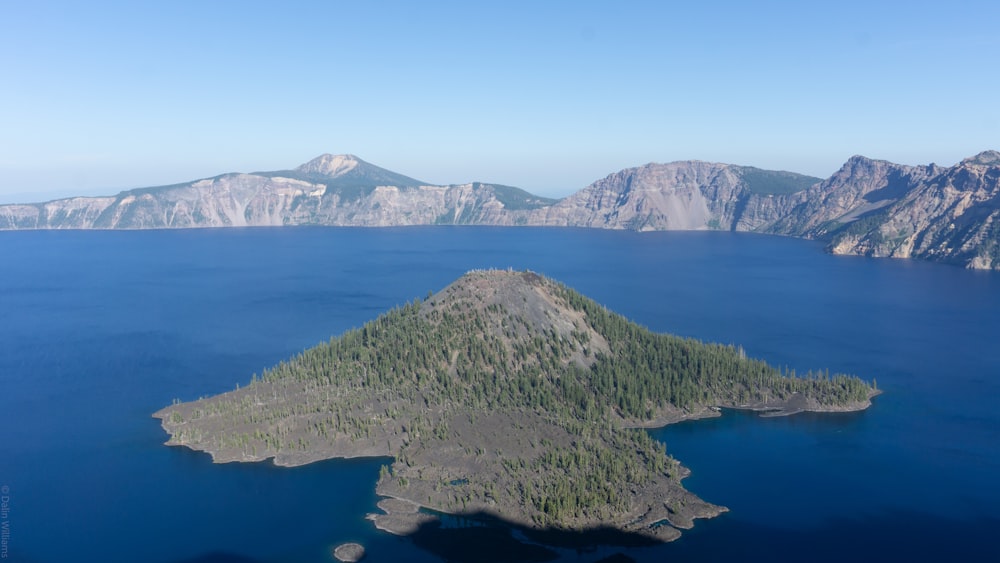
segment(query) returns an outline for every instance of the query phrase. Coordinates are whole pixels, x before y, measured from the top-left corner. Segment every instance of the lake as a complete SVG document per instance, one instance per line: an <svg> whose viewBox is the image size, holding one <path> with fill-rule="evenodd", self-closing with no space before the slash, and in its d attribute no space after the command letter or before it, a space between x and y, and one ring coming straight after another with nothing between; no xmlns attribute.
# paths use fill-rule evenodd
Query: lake
<svg viewBox="0 0 1000 563"><path fill-rule="evenodd" d="M555 278L653 330L743 346L749 355L800 371L823 368L876 380L883 393L865 413L762 418L739 412L651 431L692 473L684 485L708 501L731 508L723 517L699 523L674 544L641 548L604 547L557 550L565 561L594 561L617 553L638 561L716 561L734 558L765 561L1000 559L996 536L1000 490L1000 274L926 263L829 256L817 242L733 233L640 233L569 229L425 227L378 229L287 228L162 231L1 232L0 239L0 481L6 498L10 561L272 561L331 562L330 547L349 540L366 545L369 561L439 561L442 551L376 531L364 517L378 502L373 490L383 459L333 460L288 470L267 463L213 465L205 454L163 446L167 436L150 414L176 399L191 400L247 384L254 373L402 303L438 290L471 268L529 268Z"/></svg>

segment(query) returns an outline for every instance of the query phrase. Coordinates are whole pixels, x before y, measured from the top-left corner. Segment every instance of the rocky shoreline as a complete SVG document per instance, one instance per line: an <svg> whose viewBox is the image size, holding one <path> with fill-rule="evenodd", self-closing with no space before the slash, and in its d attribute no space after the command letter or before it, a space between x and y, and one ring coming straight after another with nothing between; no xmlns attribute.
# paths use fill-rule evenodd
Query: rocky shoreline
<svg viewBox="0 0 1000 563"><path fill-rule="evenodd" d="M691 529L698 518L711 518L728 511L726 507L706 503L682 489L689 497L679 506L675 498L672 508L669 500L661 495L635 491L636 504L646 506L645 510L638 511L632 522L615 526L622 531L636 534L663 542L680 538L680 530ZM392 481L383 481L377 486L376 493L383 497L376 505L382 512L365 515L377 529L399 536L411 535L425 526L439 522L438 514L461 516L465 513L473 512L501 517L498 505L469 507L465 510L450 511L418 501L417 496L393 486ZM740 410L759 413L763 417L789 416L805 412L855 412L864 410L871 405L870 400L863 403L835 407L811 405L802 397L794 397L788 401L747 405L729 405L721 407L705 407L692 411L673 410L661 413L655 419L624 427L651 430L682 422L699 420L723 416L725 410ZM388 452L378 451L369 443L344 443L342 448L313 450L308 456L286 456L248 459L237 451L220 449L203 449L178 441L174 438L177 428L167 422L165 409L154 414L172 436L166 444L172 446L183 446L204 451L212 457L213 463L221 463L270 460L277 466L293 467L327 459L389 456ZM526 517L520 517L517 510L509 510L502 513L502 519L510 524L527 529L538 528L537 523ZM418 457L410 460L417 472L430 471L429 466L422 465ZM678 477L682 479L690 475L690 470L678 465ZM412 486L414 491L429 492L424 487ZM877 396L881 391L874 391L871 396ZM592 521L592 527L600 524ZM517 508L511 505L503 508Z"/></svg>
<svg viewBox="0 0 1000 563"><path fill-rule="evenodd" d="M533 532L577 533L600 529L636 539L671 542L699 518L711 518L728 510L689 493L680 482L691 473L646 432L638 429L721 415L720 407L754 410L773 416L805 411L861 410L867 407L876 390L856 377L813 373L793 378L737 349L648 331L564 286L535 273L491 270L470 272L436 294L387 313L357 329L308 350L243 388L209 398L173 405L154 413L170 436L167 444L208 452L215 463L272 460L275 465L295 466L332 458L391 457L380 470L375 493L388 499L370 519L382 530L409 535L435 522L433 514L492 517Z"/></svg>
<svg viewBox="0 0 1000 563"><path fill-rule="evenodd" d="M420 511L424 507L410 500L396 497L387 497L377 502L377 507L382 510L381 514L377 513L367 514L366 519L371 520L377 529L396 535L403 536L412 534L425 525L439 521L437 517Z"/></svg>

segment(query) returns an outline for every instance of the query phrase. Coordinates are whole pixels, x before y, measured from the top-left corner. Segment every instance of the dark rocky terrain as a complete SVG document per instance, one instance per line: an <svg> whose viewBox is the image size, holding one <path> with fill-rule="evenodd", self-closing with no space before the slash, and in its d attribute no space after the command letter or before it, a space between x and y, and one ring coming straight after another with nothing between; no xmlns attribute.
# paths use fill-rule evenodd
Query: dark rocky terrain
<svg viewBox="0 0 1000 563"><path fill-rule="evenodd" d="M866 409L876 389L854 377L813 375L790 377L734 348L653 333L628 321L566 287L531 272L479 271L467 274L438 293L395 310L278 365L244 387L215 397L173 405L155 413L170 436L168 443L208 452L216 462L273 460L276 464L294 466L334 457L391 456L380 477L376 492L391 499L379 504L386 513L372 516L378 527L397 533L413 533L430 519L418 506L448 513L491 515L530 529L585 530L604 526L655 541L673 540L697 518L712 517L725 510L691 495L680 483L689 472L638 426L661 425L680 420L717 415L720 406L784 414L805 411L845 411Z"/></svg>

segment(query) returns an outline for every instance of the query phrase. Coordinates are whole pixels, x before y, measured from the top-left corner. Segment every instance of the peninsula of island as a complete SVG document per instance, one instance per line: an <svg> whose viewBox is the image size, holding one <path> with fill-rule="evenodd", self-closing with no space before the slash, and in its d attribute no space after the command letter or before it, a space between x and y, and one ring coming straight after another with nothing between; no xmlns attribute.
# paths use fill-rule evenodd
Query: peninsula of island
<svg viewBox="0 0 1000 563"><path fill-rule="evenodd" d="M581 531L606 527L658 541L674 540L698 518L713 517L726 510L686 491L680 482L689 472L641 428L718 414L719 408L742 408L783 415L801 411L849 411L867 408L877 389L854 376L783 373L762 361L747 358L741 349L651 332L557 282L531 272L471 271L438 293L400 307L270 369L247 386L213 397L170 406L154 413L170 436L168 443L210 453L215 462L272 460L276 465L293 466L338 457L385 456L393 460L382 468L376 489L385 513L371 516L377 527L397 534L411 533L433 516L420 508L443 513L491 515L530 529Z"/></svg>

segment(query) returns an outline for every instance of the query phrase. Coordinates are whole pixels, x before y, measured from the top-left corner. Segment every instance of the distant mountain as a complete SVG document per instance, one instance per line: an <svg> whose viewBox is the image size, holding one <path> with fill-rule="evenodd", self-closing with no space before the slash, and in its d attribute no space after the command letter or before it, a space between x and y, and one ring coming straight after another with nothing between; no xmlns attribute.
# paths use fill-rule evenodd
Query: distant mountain
<svg viewBox="0 0 1000 563"><path fill-rule="evenodd" d="M915 258L956 263L972 268L1000 269L1000 152L987 151L946 169L934 165L914 167L855 157L830 179L800 196L803 201L788 212L789 221L774 227L773 231L830 241L829 249L835 253L882 257ZM827 202L824 207L813 202Z"/></svg>
<svg viewBox="0 0 1000 563"><path fill-rule="evenodd" d="M324 185L327 189L324 195L338 194L341 198L355 200L370 193L378 186L394 186L408 188L413 188L429 184L370 164L352 155L338 155L324 154L292 170L269 172L258 172L253 174L270 178L281 177L294 179L319 185Z"/></svg>
<svg viewBox="0 0 1000 563"><path fill-rule="evenodd" d="M756 168L698 161L682 161L665 164L652 163L614 173L553 205L533 212L531 223L556 226L577 226L639 230L752 230L741 224L751 201L770 198L775 194L798 193L822 179L786 172L765 171ZM776 211L767 215L767 219L777 219ZM750 223L757 227L758 219ZM762 207L758 202L753 209Z"/></svg>
<svg viewBox="0 0 1000 563"><path fill-rule="evenodd" d="M616 172L561 200L539 197L514 187L475 182L448 186L432 185L370 164L352 155L322 155L292 170L228 174L181 184L130 190L108 197L75 197L45 203L0 205L0 229L118 229L317 225L344 226L393 226L447 224L562 226L641 230L717 230L758 232L826 240L832 253L887 257L918 258L953 263L972 268L1000 269L1000 153L988 150L951 167L899 165L855 155L828 180L787 172L700 161L653 163Z"/></svg>
<svg viewBox="0 0 1000 563"><path fill-rule="evenodd" d="M647 165L617 172L550 206L533 211L528 224L643 230L700 230L707 229L769 233L828 241L828 250L837 254L926 259L982 269L1000 269L1000 152L986 151L946 169L935 165L907 166L855 156L827 181L796 174L723 164L691 161Z"/></svg>
<svg viewBox="0 0 1000 563"><path fill-rule="evenodd" d="M232 173L181 184L129 190L112 197L62 199L45 203L0 206L0 229L125 229L307 225L356 226L394 226L440 224L502 224L527 223L521 216L529 210L552 204L555 200L534 196L517 188L481 183L435 186L372 165L354 156L325 154L292 170L249 173Z"/></svg>

